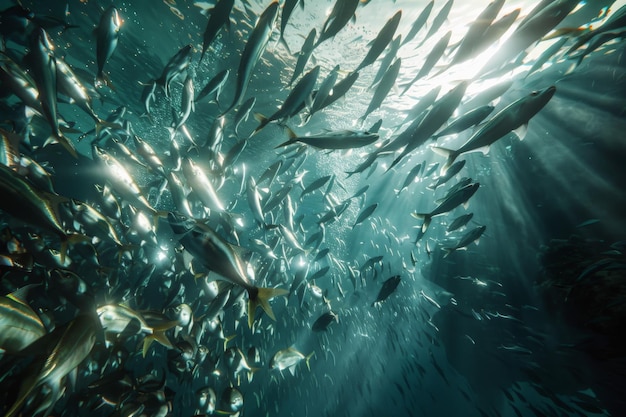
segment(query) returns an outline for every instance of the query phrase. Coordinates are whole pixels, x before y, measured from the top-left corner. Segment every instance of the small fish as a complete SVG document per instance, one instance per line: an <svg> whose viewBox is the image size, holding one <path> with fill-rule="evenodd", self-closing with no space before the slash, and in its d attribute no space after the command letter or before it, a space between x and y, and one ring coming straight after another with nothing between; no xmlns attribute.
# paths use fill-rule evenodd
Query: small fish
<svg viewBox="0 0 626 417"><path fill-rule="evenodd" d="M442 247L445 252L444 257L447 257L451 253L457 250L464 249L469 245L474 242L475 242L481 237L485 230L487 226L479 226L469 231L459 239L459 241L452 246L448 247Z"/></svg>
<svg viewBox="0 0 626 417"><path fill-rule="evenodd" d="M396 275L384 281L384 282L378 294L376 300L372 304L373 307L376 303L380 303L388 298L396 289L400 283L401 279L400 275Z"/></svg>
<svg viewBox="0 0 626 417"><path fill-rule="evenodd" d="M434 209L428 213L411 213L412 216L419 219L424 219L424 222L422 226L422 233L425 233L431 221L432 217L438 216L444 214L465 203L475 194L479 187L479 183L472 183L459 189L445 199Z"/></svg>
<svg viewBox="0 0 626 417"><path fill-rule="evenodd" d="M361 223L366 219L371 216L378 206L378 202L373 204L363 209L359 214L353 226L352 225L353 230L357 225Z"/></svg>
<svg viewBox="0 0 626 417"><path fill-rule="evenodd" d="M311 329L315 332L325 331L333 322L338 322L338 316L331 311L330 311L323 314L314 322Z"/></svg>
<svg viewBox="0 0 626 417"><path fill-rule="evenodd" d="M308 369L310 370L310 359L316 352L312 352L306 356L294 348L290 347L276 352L270 361L269 365L270 369L277 369L280 371L287 369L293 374L295 373L295 368L297 364L304 360Z"/></svg>

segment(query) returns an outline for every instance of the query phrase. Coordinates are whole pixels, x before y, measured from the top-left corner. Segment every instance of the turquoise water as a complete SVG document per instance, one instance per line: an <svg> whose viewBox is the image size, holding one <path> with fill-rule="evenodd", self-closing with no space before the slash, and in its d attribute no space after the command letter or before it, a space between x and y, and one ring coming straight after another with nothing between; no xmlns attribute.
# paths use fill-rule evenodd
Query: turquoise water
<svg viewBox="0 0 626 417"><path fill-rule="evenodd" d="M281 10L239 104L256 97L250 117L234 128L239 105L219 118L234 100L237 71L253 27L270 2L236 1L227 26L220 30L201 59L209 2L114 2L121 21L118 44L103 66L111 86L97 86L96 29L108 2L21 2L38 16L51 16L77 26L65 29L56 20L46 28L57 56L71 66L87 90L96 116L106 120L122 105L126 112L96 136L93 117L59 93L58 112L71 128L61 129L79 153L76 159L58 144L43 146L51 131L45 116L23 121L21 101L3 78L1 128L22 138L18 153L36 160L49 173L53 191L64 199L58 214L64 232L88 235L89 243L70 244L65 263L59 258L63 240L27 215L19 201L2 203L0 219L33 262L2 267L3 295L34 283L25 300L50 333L20 355L9 351L2 357L2 410L7 412L18 396L18 383L37 373L64 331L82 315L97 316L93 346L54 381L67 389L55 391L50 379L33 390L22 409L24 415L210 415L201 393L212 389L216 396L215 413L276 416L455 415L487 416L618 415L623 408L623 354L618 333L623 322L624 231L623 146L625 81L621 26L611 32L612 38L580 60L566 51L591 27L597 30L623 7L623 2L582 2L555 28L570 39L535 72L527 72L557 38L532 43L523 58L511 55L509 68L495 68L500 46L513 50L508 40L538 2L506 1L495 20L520 8L518 21L479 55L450 67L455 48L487 3L456 1L438 31L426 37L445 1L436 1L424 28L398 50L401 70L381 105L361 121L377 87L370 87L389 48L363 70L344 97L305 120L306 110L252 134L259 124L254 115L272 116L295 87L289 85L300 50L310 29L321 32L335 2L309 2L296 6L283 34L289 49L279 41ZM395 35L407 35L428 1L363 1L344 28L314 49L303 73L320 66L315 91L337 64L337 81L347 78L368 52L370 43L396 11L403 10ZM448 122L484 104L495 106L485 123L515 101L554 85L556 93L529 121L527 131L519 137L506 128L487 151L459 155L465 166L443 185L436 186L447 160L430 146L459 149L481 126L435 140L431 136ZM348 175L370 156L417 125L400 125L417 102L439 85L439 99L464 80L468 83L459 105L393 168L389 168L403 147L381 154L363 172ZM226 256L193 246L195 233L175 233L166 212L197 219L195 232L206 237L207 227L224 241L227 254L239 261L252 286L294 290L270 301L276 321L257 308L252 328L248 326L247 294L240 282L230 283L216 273ZM354 149L326 150L298 144L275 148L289 139L288 127L301 137L334 131L366 131L381 118L382 123L375 143ZM195 95L222 70L230 70L216 104L211 95L200 100L173 138L169 130L180 118L186 78L195 85ZM169 97L158 84L148 109L141 97L161 75L170 58L190 44L189 65L171 82ZM96 156L96 145L121 162L157 216L118 186L115 170L106 170ZM171 142L208 177L220 202L211 208L179 165ZM446 193L465 178L479 184L477 193L426 223L412 214L430 212L446 200ZM21 29L3 29L6 56L34 77L39 73L22 58L30 49ZM104 215L120 241L98 234L72 208L67 198L85 202ZM147 319L145 327L137 320L116 331L103 317L102 306L123 304ZM430 72L401 94L446 32L451 31L448 47ZM153 148L163 168L152 168L133 140L133 132ZM153 342L143 356L141 343L161 322L170 346ZM195 324L173 328L177 305L188 304ZM106 212L101 189L109 186L121 207L119 216ZM381 302L374 303L386 279L400 275L400 285ZM282 370L270 367L288 347L297 364ZM311 329L318 318L331 310L336 316L323 331ZM472 220L457 230L447 231L455 218L473 212ZM80 288L62 284L58 271L71 271ZM302 196L302 190L324 176L331 178L319 188ZM124 143L140 163L125 157L111 138ZM262 176L278 160L283 164L271 181ZM242 153L223 164L224 157L244 140ZM330 221L319 221L344 203L350 205ZM7 242L1 253L16 261L16 250ZM405 180L417 163L423 165L413 181ZM363 211L376 204L373 213L355 225ZM265 208L283 189L288 196ZM310 108L314 99L308 95L298 103ZM53 198L33 186L42 202ZM224 305L216 303L216 278ZM64 375L76 368L76 384ZM223 134L211 137L217 122ZM253 205L260 198L261 220ZM541 26L530 33L539 41ZM366 193L350 198L366 185ZM508 86L497 94L491 87Z"/></svg>

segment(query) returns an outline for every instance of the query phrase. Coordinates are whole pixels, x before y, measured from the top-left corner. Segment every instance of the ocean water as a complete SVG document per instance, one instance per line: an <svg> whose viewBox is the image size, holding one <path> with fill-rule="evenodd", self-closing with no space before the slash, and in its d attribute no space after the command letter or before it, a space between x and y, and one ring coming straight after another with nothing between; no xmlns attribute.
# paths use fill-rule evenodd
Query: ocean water
<svg viewBox="0 0 626 417"><path fill-rule="evenodd" d="M623 415L625 371L621 334L624 322L625 171L626 87L623 34L619 33L580 60L566 52L587 29L598 30L625 2L582 2L555 28L570 38L538 71L526 74L543 52L561 38L532 42L524 57L505 69L490 68L499 49L539 1L506 1L496 20L519 7L518 21L479 55L448 68L454 49L488 2L455 1L448 17L433 35L425 37L445 2L437 0L424 28L399 49L400 73L381 106L361 122L375 90L371 85L387 49L365 69L345 96L304 122L302 113L252 134L259 124L253 115L273 115L295 87L289 85L300 50L311 28L320 32L335 2L307 0L295 7L284 32L287 47L279 41L280 15L241 100L257 98L250 117L233 129L238 107L219 117L234 99L238 65L253 28L270 1L235 1L228 27L221 29L201 59L209 2L161 1L113 1L121 19L118 45L103 66L112 86L96 86L96 29L109 1L21 1L38 16L53 16L77 27L64 28L55 22L47 30L57 56L71 66L87 88L96 114L103 120L124 105L123 128L98 138L93 120L83 109L59 96L58 111L73 128L65 133L80 155L76 159L58 145L42 145L51 132L45 118L36 116L21 126L19 100L2 81L2 129L23 135L19 151L47 169L55 194L87 203L104 213L101 188L109 183L122 208L120 217L107 217L123 246L103 238L68 246L66 263L59 260L60 238L1 204L0 221L34 259L30 267L2 266L2 295L34 283L25 301L45 324L46 332L56 336L83 314L99 315L95 344L60 376L43 381L26 396L21 415L88 416L211 415L200 399L209 387L216 394L214 413L248 416L463 416ZM440 85L439 99L465 79L469 85L448 121L489 102L495 107L486 122L512 102L554 85L557 93L531 118L521 139L508 129L486 151L459 155L466 164L447 183L434 187L447 160L430 146L458 149L481 127L436 139L428 137L393 168L389 168L400 152L382 154L361 173L347 174L410 126L399 126L411 108L432 89ZM249 328L246 291L239 285L229 285L207 265L225 262L223 258L199 255L165 217L155 217L116 190L114 175L96 159L96 144L122 162L150 204L161 212L183 213L170 172L181 178L183 199L191 204L191 215L227 242L256 286L294 290L270 301L275 321L259 309ZM369 43L396 11L403 10L396 34L405 37L428 1L361 1L354 16L335 36L316 46L304 72L320 65L316 89L337 64L339 81L350 75L369 50ZM231 71L217 101L201 99L174 139L182 156L193 160L208 176L225 210L206 209L175 161L169 129L178 121L185 78L192 79L196 94L223 69ZM24 352L8 352L1 358L0 410L8 414L31 374L35 376L59 339L48 335ZM128 328L114 331L103 322L102 306L123 304L147 319L148 325L176 319L175 306L190 305L194 324L167 329L170 348L154 342L143 356L141 346L149 331ZM300 137L342 130L365 131L382 118L376 143L347 150L326 150L298 144L275 148L289 139L287 126ZM169 97L158 84L148 113L141 95L161 74L168 61L185 45L191 45L190 65L172 81ZM468 201L432 218L429 226L411 214L432 212L464 177L480 185ZM143 162L128 127L151 146L163 163L163 174L125 159L110 139L116 136ZM450 30L449 47L431 71L402 94L436 44ZM290 194L256 221L248 189L253 178L263 208L285 186ZM26 69L23 55L29 50L16 31L4 34L6 55ZM298 363L280 371L271 366L276 354L291 347ZM65 231L93 236L75 213L62 217ZM399 275L399 286L382 301L374 303L385 281ZM217 279L228 301L217 309L209 283ZM70 271L80 278L81 288L62 285L58 271ZM316 319L331 310L336 316L324 331L313 330ZM323 214L349 200L348 208L333 220L320 224ZM226 166L219 161L240 141L246 141L242 152ZM473 212L471 221L456 231L447 230L455 218ZM270 181L261 177L278 160L286 169ZM317 190L301 196L303 189L324 176L332 178ZM211 131L222 119L223 135L210 147ZM458 244L481 225L486 227L479 239ZM423 164L415 179L402 187L415 165ZM360 213L376 203L373 213L356 225ZM484 95L503 83L509 87L501 94ZM256 240L270 246L272 253L257 249ZM144 212L144 227L135 211ZM198 346L209 349L205 360ZM351 197L367 185L364 195ZM3 11L14 4L3 0Z"/></svg>

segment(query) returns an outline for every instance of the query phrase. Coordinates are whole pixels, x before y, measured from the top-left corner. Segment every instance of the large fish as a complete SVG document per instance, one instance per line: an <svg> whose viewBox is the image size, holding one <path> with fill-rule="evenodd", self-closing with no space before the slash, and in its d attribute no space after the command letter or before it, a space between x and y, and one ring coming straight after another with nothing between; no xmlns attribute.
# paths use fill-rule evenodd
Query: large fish
<svg viewBox="0 0 626 417"><path fill-rule="evenodd" d="M444 167L444 172L454 162L459 155L469 152L479 150L487 151L494 142L511 132L519 128L528 124L529 120L539 112L550 100L556 92L556 87L552 86L540 91L534 91L530 94L519 99L510 104L495 115L470 137L466 143L456 150L437 147L432 148L435 152L447 157L446 163Z"/></svg>
<svg viewBox="0 0 626 417"><path fill-rule="evenodd" d="M292 85L295 80L301 75L312 53L315 39L317 33L314 27L309 33L304 42L299 53L298 52L296 65L292 76L289 85Z"/></svg>
<svg viewBox="0 0 626 417"><path fill-rule="evenodd" d="M187 70L191 62L191 54L193 50L193 46L189 44L181 48L167 63L162 71L161 75L154 81L164 89L166 96L169 96L170 92L170 87L173 80Z"/></svg>
<svg viewBox="0 0 626 417"><path fill-rule="evenodd" d="M64 136L59 127L57 105L57 67L56 60L52 51L54 48L47 33L41 28L32 35L30 47L30 51L25 58L29 65L34 80L37 87L38 95L42 110L52 131L52 137L66 149L72 156L77 157L77 153L72 143Z"/></svg>
<svg viewBox="0 0 626 417"><path fill-rule="evenodd" d="M241 103L255 67L266 47L271 37L279 11L279 1L273 1L264 11L259 18L243 50L238 69L237 76L236 89L232 104L221 114L225 114Z"/></svg>
<svg viewBox="0 0 626 417"><path fill-rule="evenodd" d="M19 382L20 388L16 400L6 413L4 417L11 417L16 416L30 395L40 386L45 385L49 390L47 401L44 406L49 405L44 415L48 415L63 391L62 382L63 378L71 372L87 358L95 344L99 325L96 319L92 315L84 314L77 317L66 326L55 329L50 337L46 337L47 344L42 349L50 349L35 360L33 366L29 367Z"/></svg>
<svg viewBox="0 0 626 417"><path fill-rule="evenodd" d="M256 115L260 121L259 126L253 131L252 135L256 134L268 124L273 121L282 121L294 116L298 113L302 106L309 98L315 86L320 69L320 66L316 66L301 78L287 97L279 109L273 114L266 118L259 114Z"/></svg>
<svg viewBox="0 0 626 417"><path fill-rule="evenodd" d="M234 0L219 0L212 9L209 10L209 17L206 28L203 35L203 45L200 60L203 58L208 48L223 26L230 26L230 15L234 4Z"/></svg>
<svg viewBox="0 0 626 417"><path fill-rule="evenodd" d="M0 349L11 354L17 353L32 343L46 334L46 330L40 318L24 300L26 291L33 286L27 286L5 296L0 296Z"/></svg>
<svg viewBox="0 0 626 417"><path fill-rule="evenodd" d="M97 63L96 86L104 84L110 87L110 81L108 77L104 72L104 67L106 63L112 55L118 44L119 32L122 21L116 8L112 4L101 16L100 21L96 30L96 59Z"/></svg>
<svg viewBox="0 0 626 417"><path fill-rule="evenodd" d="M402 152L393 162L389 167L388 171L396 165L407 155L415 149L425 143L452 115L460 103L465 93L468 83L467 81L462 81L434 104L410 136L407 144Z"/></svg>
<svg viewBox="0 0 626 417"><path fill-rule="evenodd" d="M364 115L359 119L363 122L365 121L368 115L381 106L383 101L384 101L395 84L401 65L401 58L399 57L388 69L383 76L380 82L375 88L373 96Z"/></svg>
<svg viewBox="0 0 626 417"><path fill-rule="evenodd" d="M425 24L433 8L434 4L434 0L431 0L425 7L419 15L411 26L409 32L403 41L401 45L403 45L409 42L414 39L417 34Z"/></svg>
<svg viewBox="0 0 626 417"><path fill-rule="evenodd" d="M367 54L353 72L357 72L375 62L375 61L392 40L402 15L402 11L400 10L393 15L385 24L374 40L371 42L371 46Z"/></svg>
<svg viewBox="0 0 626 417"><path fill-rule="evenodd" d="M302 143L320 149L348 149L362 147L373 143L380 138L378 134L361 131L355 131L347 130L337 131L305 136L297 136L293 131L289 130L289 140L275 147L277 148L287 146L296 143Z"/></svg>
<svg viewBox="0 0 626 417"><path fill-rule="evenodd" d="M353 17L356 10L359 4L359 0L336 0L335 4L330 14L324 24L318 40L315 45L315 48L328 39L335 36Z"/></svg>
<svg viewBox="0 0 626 417"><path fill-rule="evenodd" d="M428 213L411 213L412 216L418 219L423 219L424 222L421 229L422 233L425 233L433 217L445 214L446 213L467 202L475 193L479 187L479 183L471 183L459 189L447 197L434 209Z"/></svg>
<svg viewBox="0 0 626 417"><path fill-rule="evenodd" d="M209 226L200 224L191 224L175 213L169 213L168 220L171 227L187 251L191 254L208 269L218 274L224 279L245 289L248 294L248 325L252 328L256 307L260 306L271 319L276 320L269 301L275 297L287 294L286 290L279 288L262 288L257 286L249 279L244 262L236 248L221 237Z"/></svg>

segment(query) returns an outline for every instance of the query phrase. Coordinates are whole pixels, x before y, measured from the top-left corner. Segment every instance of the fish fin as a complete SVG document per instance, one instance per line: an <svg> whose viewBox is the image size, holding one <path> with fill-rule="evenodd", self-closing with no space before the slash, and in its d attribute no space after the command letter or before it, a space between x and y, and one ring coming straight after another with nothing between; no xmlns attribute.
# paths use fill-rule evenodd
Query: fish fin
<svg viewBox="0 0 626 417"><path fill-rule="evenodd" d="M525 137L527 133L528 127L528 123L524 123L524 124L513 130L513 131L518 138L519 140L523 140Z"/></svg>
<svg viewBox="0 0 626 417"><path fill-rule="evenodd" d="M316 356L315 351L312 351L309 355L305 357L305 361L307 368L309 371L311 370L310 365L310 360L315 354Z"/></svg>
<svg viewBox="0 0 626 417"><path fill-rule="evenodd" d="M449 167L453 164L457 157L460 155L458 151L436 146L431 146L431 150L440 155L447 157L447 160L443 167L441 173L445 173Z"/></svg>
<svg viewBox="0 0 626 417"><path fill-rule="evenodd" d="M279 296L287 295L288 291L281 288L260 288L255 287L251 290L248 290L249 297L248 306L248 324L251 329L254 321L254 314L257 307L259 305L272 320L276 320L269 301L273 298Z"/></svg>
<svg viewBox="0 0 626 417"><path fill-rule="evenodd" d="M74 158L78 159L78 155L75 148L68 138L64 136L60 131L58 134L54 134L47 138L42 147L44 147L52 143L57 143L64 147Z"/></svg>
<svg viewBox="0 0 626 417"><path fill-rule="evenodd" d="M165 333L168 330L175 327L178 323L175 321L171 321L158 325L153 328L153 333L145 337L144 340L142 352L143 357L145 358L151 344L155 341L169 349L173 349L173 346L169 339Z"/></svg>
<svg viewBox="0 0 626 417"><path fill-rule="evenodd" d="M448 257L451 253L455 251L455 249L450 247L445 247L443 248L442 248L445 252L443 256L443 258L444 258Z"/></svg>

